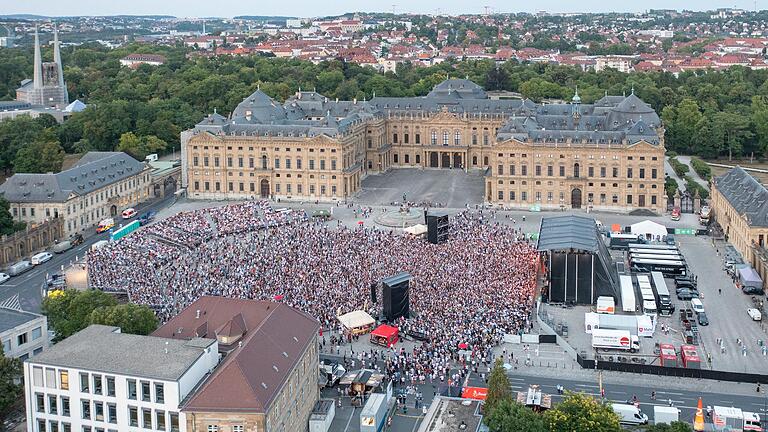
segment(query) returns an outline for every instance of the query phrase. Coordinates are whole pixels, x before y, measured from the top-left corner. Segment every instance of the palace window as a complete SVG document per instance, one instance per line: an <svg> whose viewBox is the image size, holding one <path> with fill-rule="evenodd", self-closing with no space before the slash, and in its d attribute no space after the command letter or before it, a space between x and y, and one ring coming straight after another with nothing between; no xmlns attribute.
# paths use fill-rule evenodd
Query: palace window
<svg viewBox="0 0 768 432"><path fill-rule="evenodd" d="M461 139L460 133L457 129L457 131L455 131L454 140L454 145L460 145Z"/></svg>
<svg viewBox="0 0 768 432"><path fill-rule="evenodd" d="M449 135L448 131L443 131L443 145L446 146L449 144Z"/></svg>
<svg viewBox="0 0 768 432"><path fill-rule="evenodd" d="M436 131L432 131L431 134L431 145L437 145L437 135Z"/></svg>

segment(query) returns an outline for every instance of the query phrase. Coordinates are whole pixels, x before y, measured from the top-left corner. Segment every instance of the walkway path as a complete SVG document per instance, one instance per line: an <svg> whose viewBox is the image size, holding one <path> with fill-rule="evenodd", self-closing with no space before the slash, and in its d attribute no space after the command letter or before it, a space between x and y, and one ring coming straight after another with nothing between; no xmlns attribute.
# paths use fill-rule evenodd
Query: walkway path
<svg viewBox="0 0 768 432"><path fill-rule="evenodd" d="M705 188L709 191L709 186L708 182L699 176L693 168L691 163L692 157L690 156L677 156L677 160L686 165L690 167L689 175L692 179Z"/></svg>
<svg viewBox="0 0 768 432"><path fill-rule="evenodd" d="M665 161L664 165L665 169L665 174L677 181L679 190L682 194L686 189L686 185L685 181L678 177L669 161L669 158L665 157Z"/></svg>

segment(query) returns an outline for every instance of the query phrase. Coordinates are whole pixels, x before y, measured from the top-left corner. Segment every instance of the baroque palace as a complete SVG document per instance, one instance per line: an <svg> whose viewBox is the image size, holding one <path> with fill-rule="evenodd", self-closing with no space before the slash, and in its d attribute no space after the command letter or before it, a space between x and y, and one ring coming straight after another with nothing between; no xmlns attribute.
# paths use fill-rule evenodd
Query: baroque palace
<svg viewBox="0 0 768 432"><path fill-rule="evenodd" d="M664 188L664 131L657 113L633 93L628 96L606 96L591 104L582 104L577 92L568 104L535 104L529 100L491 99L479 85L464 79L449 79L437 85L426 97L396 98L375 97L369 101L336 101L314 92L299 92L280 105L258 89L237 106L228 118L215 112L191 129L181 133L183 181L190 197L204 199L269 197L320 200L347 199L360 189L362 178L394 168L481 170L485 177L485 201L510 207L551 209L584 207L627 212L642 208L658 212L666 211Z"/></svg>

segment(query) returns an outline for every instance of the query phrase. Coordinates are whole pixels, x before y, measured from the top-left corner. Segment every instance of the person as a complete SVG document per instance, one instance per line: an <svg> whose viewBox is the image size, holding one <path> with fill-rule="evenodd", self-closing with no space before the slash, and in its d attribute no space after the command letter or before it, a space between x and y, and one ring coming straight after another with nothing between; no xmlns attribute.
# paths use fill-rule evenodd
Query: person
<svg viewBox="0 0 768 432"><path fill-rule="evenodd" d="M719 295L722 295L722 288L718 288L718 291Z"/></svg>
<svg viewBox="0 0 768 432"><path fill-rule="evenodd" d="M651 395L651 399L654 400L656 399L656 392L654 391L652 391Z"/></svg>
<svg viewBox="0 0 768 432"><path fill-rule="evenodd" d="M668 399L668 404L671 408L673 405L673 401L670 399L672 398Z"/></svg>
<svg viewBox="0 0 768 432"><path fill-rule="evenodd" d="M760 391L760 383L757 383L756 391L759 393Z"/></svg>

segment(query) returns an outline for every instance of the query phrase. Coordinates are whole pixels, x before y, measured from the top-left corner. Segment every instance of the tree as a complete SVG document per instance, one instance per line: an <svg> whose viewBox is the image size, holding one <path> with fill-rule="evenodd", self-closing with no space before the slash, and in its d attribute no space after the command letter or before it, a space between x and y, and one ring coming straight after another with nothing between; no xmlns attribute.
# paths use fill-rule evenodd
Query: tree
<svg viewBox="0 0 768 432"><path fill-rule="evenodd" d="M10 212L10 204L5 198L0 196L0 235L9 235L15 232L22 230L27 226L25 222L14 221L14 220Z"/></svg>
<svg viewBox="0 0 768 432"><path fill-rule="evenodd" d="M117 301L110 295L98 290L77 291L69 289L61 291L54 291L43 300L42 309L43 314L47 316L49 327L54 330L56 334L54 341L59 341L89 326L91 313L97 308L115 306Z"/></svg>
<svg viewBox="0 0 768 432"><path fill-rule="evenodd" d="M587 431L594 432L620 432L619 416L614 413L611 407L586 394L567 392L562 402L546 412L544 416L550 431L555 432Z"/></svg>
<svg viewBox="0 0 768 432"><path fill-rule="evenodd" d="M0 344L0 421L3 421L3 414L12 406L21 399L23 390L22 371L22 365L21 361L15 358L6 357L3 352L3 348Z"/></svg>
<svg viewBox="0 0 768 432"><path fill-rule="evenodd" d="M497 404L504 400L511 400L512 396L511 386L503 366L503 362L501 358L498 357L490 373L488 383L488 391L485 403L485 409L491 413Z"/></svg>
<svg viewBox="0 0 768 432"><path fill-rule="evenodd" d="M158 321L153 311L144 305L128 304L122 304L114 306L103 306L93 310L90 315L89 320L89 324L100 324L120 327L123 333L147 335L154 331L158 325Z"/></svg>
<svg viewBox="0 0 768 432"><path fill-rule="evenodd" d="M24 173L42 173L51 172L56 173L62 170L61 169L65 154L64 150L58 141L52 140L47 141L38 141L25 146L19 149L14 160L14 168L15 172Z"/></svg>
<svg viewBox="0 0 768 432"><path fill-rule="evenodd" d="M499 401L492 410L488 411L487 407L485 421L491 432L521 431L532 432L543 432L547 431L543 416L534 412L529 408L509 398Z"/></svg>
<svg viewBox="0 0 768 432"><path fill-rule="evenodd" d="M140 137L136 136L133 132L126 132L121 135L117 149L119 151L126 152L138 160L144 160L148 154L160 152L166 148L167 144L155 136L152 135Z"/></svg>
<svg viewBox="0 0 768 432"><path fill-rule="evenodd" d="M758 143L758 146L763 156L768 156L768 104L763 96L754 96L752 99L752 112L751 117L752 127L754 128Z"/></svg>
<svg viewBox="0 0 768 432"><path fill-rule="evenodd" d="M505 69L498 67L489 69L486 76L485 85L486 90L506 90L508 86L509 82L509 77Z"/></svg>

